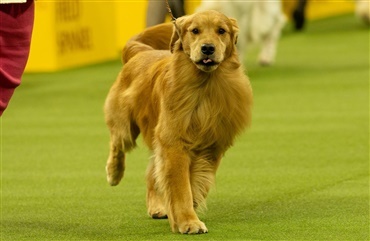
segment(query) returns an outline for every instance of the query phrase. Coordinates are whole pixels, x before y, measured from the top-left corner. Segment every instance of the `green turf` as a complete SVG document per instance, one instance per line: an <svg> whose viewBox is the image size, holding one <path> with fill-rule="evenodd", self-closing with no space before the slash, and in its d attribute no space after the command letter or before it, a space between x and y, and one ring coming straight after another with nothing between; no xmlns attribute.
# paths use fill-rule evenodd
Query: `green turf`
<svg viewBox="0 0 370 241"><path fill-rule="evenodd" d="M247 61L248 73L252 81L255 97L254 116L252 128L238 139L235 146L228 151L217 174L216 186L208 197L208 211L200 215L209 229L209 234L190 236L171 233L167 220L153 220L146 216L144 172L149 154L143 144L128 156L126 173L123 182L117 187L112 188L106 183L104 167L108 152L109 135L103 119L102 107L106 94L120 68L119 61L51 74L25 74L22 85L17 90L1 121L1 240L285 240L369 240L369 30L361 25L353 16L345 16L309 23L307 31L297 34L292 34L288 28L281 39L276 66L269 68L258 67L254 61L255 53Z"/></svg>

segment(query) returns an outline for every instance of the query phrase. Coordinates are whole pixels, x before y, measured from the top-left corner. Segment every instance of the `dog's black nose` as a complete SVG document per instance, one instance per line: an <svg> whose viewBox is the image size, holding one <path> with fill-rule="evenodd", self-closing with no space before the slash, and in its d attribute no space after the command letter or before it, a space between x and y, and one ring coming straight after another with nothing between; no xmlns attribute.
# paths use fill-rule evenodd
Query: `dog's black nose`
<svg viewBox="0 0 370 241"><path fill-rule="evenodd" d="M215 51L215 46L212 44L202 44L201 48L201 52L206 55L210 55L214 53Z"/></svg>

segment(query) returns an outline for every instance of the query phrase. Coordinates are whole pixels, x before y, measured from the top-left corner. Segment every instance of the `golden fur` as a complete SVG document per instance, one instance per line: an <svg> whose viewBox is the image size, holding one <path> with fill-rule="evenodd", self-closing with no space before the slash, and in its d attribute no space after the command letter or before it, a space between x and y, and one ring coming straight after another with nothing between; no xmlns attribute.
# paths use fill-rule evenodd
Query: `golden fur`
<svg viewBox="0 0 370 241"><path fill-rule="evenodd" d="M105 118L111 134L110 153L106 167L108 183L116 186L122 178L125 166L125 153L133 149L136 145L135 141L140 132L153 154L147 169L147 206L149 215L155 218L164 218L168 216L172 231L183 233L204 233L208 231L204 223L200 221L195 211L200 205L204 205L207 194L213 182L217 168L224 153L232 145L235 138L251 122L252 93L251 86L239 62L235 47L238 29L236 21L216 11L207 11L177 18L173 32L167 24L159 25L148 29L128 42L123 52L124 66L108 94L105 105ZM171 46L171 51L163 50L164 46Z"/></svg>

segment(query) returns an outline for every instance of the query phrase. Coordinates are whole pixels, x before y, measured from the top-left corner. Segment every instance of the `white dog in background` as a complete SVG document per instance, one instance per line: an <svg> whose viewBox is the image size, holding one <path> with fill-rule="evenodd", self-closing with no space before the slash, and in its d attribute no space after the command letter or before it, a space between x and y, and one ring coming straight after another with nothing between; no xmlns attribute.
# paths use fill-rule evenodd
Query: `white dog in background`
<svg viewBox="0 0 370 241"><path fill-rule="evenodd" d="M238 48L239 50L241 62L243 62L243 58L246 54L247 48L252 42L261 45L261 49L258 60L261 65L271 65L275 59L277 45L281 31L285 24L286 18L282 11L281 1L279 0L238 1L234 0L203 0L200 6L195 10L198 12L211 9L219 11L230 17L236 18L238 22L239 26Z"/></svg>
<svg viewBox="0 0 370 241"><path fill-rule="evenodd" d="M355 13L358 18L362 20L365 24L370 25L370 4L369 0L358 0L356 1L355 2Z"/></svg>

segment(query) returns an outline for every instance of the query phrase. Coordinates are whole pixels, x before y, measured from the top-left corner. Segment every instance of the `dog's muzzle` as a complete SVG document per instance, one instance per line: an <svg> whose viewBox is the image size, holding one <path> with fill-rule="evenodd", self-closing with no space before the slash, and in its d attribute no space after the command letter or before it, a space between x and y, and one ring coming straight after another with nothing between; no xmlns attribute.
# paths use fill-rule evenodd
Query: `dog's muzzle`
<svg viewBox="0 0 370 241"><path fill-rule="evenodd" d="M200 50L200 55L197 61L194 61L194 62L199 69L205 72L211 72L215 70L218 66L220 64L216 59L216 54L215 56L216 50L216 48L214 44L206 43L204 44L202 44Z"/></svg>
<svg viewBox="0 0 370 241"><path fill-rule="evenodd" d="M212 44L203 44L201 47L201 52L203 57L196 63L199 65L201 65L205 67L210 67L216 65L218 65L218 63L214 61L215 46Z"/></svg>

